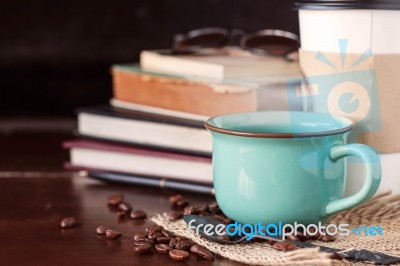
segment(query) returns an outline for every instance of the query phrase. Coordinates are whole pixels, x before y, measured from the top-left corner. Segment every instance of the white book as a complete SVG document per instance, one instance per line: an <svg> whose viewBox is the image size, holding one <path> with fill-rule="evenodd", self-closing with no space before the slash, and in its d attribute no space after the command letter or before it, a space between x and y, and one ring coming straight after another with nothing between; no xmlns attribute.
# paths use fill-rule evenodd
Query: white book
<svg viewBox="0 0 400 266"><path fill-rule="evenodd" d="M162 151L131 146L118 145L100 142L81 140L74 140L63 143L64 148L70 149L70 166L79 169L96 170L134 174L156 177L206 183L212 184L212 165L211 158L189 155L178 154L166 151Z"/></svg>
<svg viewBox="0 0 400 266"><path fill-rule="evenodd" d="M153 113L136 111L118 108L105 105L87 108L82 108L78 110L78 133L83 136L110 141L135 144L169 150L174 150L210 156L212 151L212 141L211 134L204 128L204 121L181 118Z"/></svg>

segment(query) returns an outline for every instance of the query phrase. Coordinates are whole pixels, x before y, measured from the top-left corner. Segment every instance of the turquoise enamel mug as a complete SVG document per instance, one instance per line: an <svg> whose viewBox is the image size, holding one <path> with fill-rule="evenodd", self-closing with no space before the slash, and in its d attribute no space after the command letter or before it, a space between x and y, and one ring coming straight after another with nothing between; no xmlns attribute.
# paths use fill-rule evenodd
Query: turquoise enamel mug
<svg viewBox="0 0 400 266"><path fill-rule="evenodd" d="M381 169L378 155L371 147L361 144L347 144L347 138L354 125L350 119L325 114L302 112L251 112L224 115L211 118L205 122L206 128L211 132L213 139L213 174L216 199L222 211L230 218L240 223L261 224L280 223L288 224L301 223L307 225L325 221L332 214L355 206L371 198L377 190L380 183ZM345 181L346 166L345 157L355 156L360 158L365 166L365 181L360 191L348 197L343 197Z"/></svg>

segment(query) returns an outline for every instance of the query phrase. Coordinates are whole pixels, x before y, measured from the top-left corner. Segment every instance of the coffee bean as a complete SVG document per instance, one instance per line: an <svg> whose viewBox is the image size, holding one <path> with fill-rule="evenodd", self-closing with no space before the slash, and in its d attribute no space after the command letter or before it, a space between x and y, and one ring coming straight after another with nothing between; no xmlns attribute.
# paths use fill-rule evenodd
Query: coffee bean
<svg viewBox="0 0 400 266"><path fill-rule="evenodd" d="M152 239L156 239L160 237L164 237L163 236L161 232L154 232L153 234L149 234L148 237L148 238Z"/></svg>
<svg viewBox="0 0 400 266"><path fill-rule="evenodd" d="M184 199L177 201L175 205L177 207L180 209L182 209L189 205L189 201L188 201Z"/></svg>
<svg viewBox="0 0 400 266"><path fill-rule="evenodd" d="M162 232L160 231L164 228L161 226L156 225L154 226L150 228L149 227L148 233L149 237L150 235L152 236L157 232Z"/></svg>
<svg viewBox="0 0 400 266"><path fill-rule="evenodd" d="M229 224L233 222L232 219L228 218L226 218L222 220L222 223L227 224Z"/></svg>
<svg viewBox="0 0 400 266"><path fill-rule="evenodd" d="M335 240L335 237L333 236L331 236L327 234L323 235L322 234L320 238L319 239L320 241L327 242L331 242Z"/></svg>
<svg viewBox="0 0 400 266"><path fill-rule="evenodd" d="M214 209L219 208L219 206L217 202L215 201L213 202L209 204L208 203L209 209Z"/></svg>
<svg viewBox="0 0 400 266"><path fill-rule="evenodd" d="M330 258L334 260L343 260L344 257L342 257L344 256L336 252L332 252L334 253L330 253Z"/></svg>
<svg viewBox="0 0 400 266"><path fill-rule="evenodd" d="M222 222L226 219L227 219L225 216L221 215L215 215L212 217L221 222ZM251 228L245 227L245 229L249 229Z"/></svg>
<svg viewBox="0 0 400 266"><path fill-rule="evenodd" d="M196 208L198 212L207 212L209 211L209 207L206 203L202 203L195 206L195 208Z"/></svg>
<svg viewBox="0 0 400 266"><path fill-rule="evenodd" d="M171 221L175 221L182 218L183 214L178 212L173 212L169 214L168 219Z"/></svg>
<svg viewBox="0 0 400 266"><path fill-rule="evenodd" d="M96 233L99 235L105 235L107 230L108 230L108 227L104 225L101 225L96 228Z"/></svg>
<svg viewBox="0 0 400 266"><path fill-rule="evenodd" d="M138 233L134 235L134 240L137 240L135 241L140 240L145 240L143 239L147 238L147 234L142 233Z"/></svg>
<svg viewBox="0 0 400 266"><path fill-rule="evenodd" d="M209 204L208 203L209 208L209 212L212 214L217 214L221 213L221 212L217 203L218 202L213 202Z"/></svg>
<svg viewBox="0 0 400 266"><path fill-rule="evenodd" d="M297 236L298 239L303 242L310 240L312 238L308 235L298 231L296 236Z"/></svg>
<svg viewBox="0 0 400 266"><path fill-rule="evenodd" d="M197 212L197 208L196 210L195 206L188 206L184 208L183 212L185 215L196 214Z"/></svg>
<svg viewBox="0 0 400 266"><path fill-rule="evenodd" d="M106 231L106 237L109 239L117 239L121 237L122 236L122 232L121 234L120 232L109 229L109 230Z"/></svg>
<svg viewBox="0 0 400 266"><path fill-rule="evenodd" d="M147 213L141 210L134 210L136 211L132 211L130 214L130 218L133 219L143 219L147 218Z"/></svg>
<svg viewBox="0 0 400 266"><path fill-rule="evenodd" d="M182 200L183 198L184 197L180 194L174 194L176 195L172 195L169 200L171 201L169 202L173 205L176 205L178 201Z"/></svg>
<svg viewBox="0 0 400 266"><path fill-rule="evenodd" d="M136 240L133 242L135 246L146 245L151 245L155 242L151 239L147 238L139 240Z"/></svg>
<svg viewBox="0 0 400 266"><path fill-rule="evenodd" d="M193 246L193 242L191 240L187 239L180 239L182 240L178 240L174 247L175 249L182 250L189 250L191 246L192 244Z"/></svg>
<svg viewBox="0 0 400 266"><path fill-rule="evenodd" d="M172 248L168 245L164 244L158 244L154 246L156 247L155 248L157 252L164 254L168 253Z"/></svg>
<svg viewBox="0 0 400 266"><path fill-rule="evenodd" d="M230 227L229 226L228 231L230 234L234 234L236 229L232 227ZM225 228L226 228L226 227L225 226Z"/></svg>
<svg viewBox="0 0 400 266"><path fill-rule="evenodd" d="M169 243L172 238L170 237L163 237L165 236L161 237L156 238L156 239L158 243L162 243L169 244Z"/></svg>
<svg viewBox="0 0 400 266"><path fill-rule="evenodd" d="M124 197L124 195L122 194L113 194L115 195L110 195L108 198L108 205L111 206L118 206L122 201L123 203Z"/></svg>
<svg viewBox="0 0 400 266"><path fill-rule="evenodd" d="M61 222L60 226L62 227L60 228L67 229L72 228L76 226L77 223L75 218L73 217L68 217L64 218Z"/></svg>
<svg viewBox="0 0 400 266"><path fill-rule="evenodd" d="M126 212L124 211L117 211L116 213L119 218L124 218L126 216Z"/></svg>
<svg viewBox="0 0 400 266"><path fill-rule="evenodd" d="M140 245L134 246L134 253L137 254L142 254L149 253L151 250L152 246L149 244L145 244L147 245Z"/></svg>
<svg viewBox="0 0 400 266"><path fill-rule="evenodd" d="M202 211L198 212L198 215L201 216L211 216L211 213L210 213L206 211Z"/></svg>
<svg viewBox="0 0 400 266"><path fill-rule="evenodd" d="M179 261L186 260L189 256L189 252L182 250L173 249L169 251L169 256L174 260Z"/></svg>
<svg viewBox="0 0 400 266"><path fill-rule="evenodd" d="M190 251L195 254L205 259L210 260L214 260L214 254L205 248L197 244L195 244L190 247Z"/></svg>
<svg viewBox="0 0 400 266"><path fill-rule="evenodd" d="M297 240L299 240L297 236L293 235L288 235L285 237L289 240L299 241Z"/></svg>
<svg viewBox="0 0 400 266"><path fill-rule="evenodd" d="M128 212L132 210L132 206L128 203L126 202L122 202L118 204L118 209L121 211Z"/></svg>
<svg viewBox="0 0 400 266"><path fill-rule="evenodd" d="M280 251L289 251L296 250L297 248L297 246L293 244L288 242L283 241L281 242L277 242L272 245L272 249L273 248Z"/></svg>
<svg viewBox="0 0 400 266"><path fill-rule="evenodd" d="M311 227L308 229L311 234L310 234L310 238L315 240L320 238L321 236L321 235L315 228ZM312 234L314 234L315 232L315 235L311 235Z"/></svg>
<svg viewBox="0 0 400 266"><path fill-rule="evenodd" d="M172 238L176 236L172 233L164 229L162 229L161 232L163 236Z"/></svg>
<svg viewBox="0 0 400 266"><path fill-rule="evenodd" d="M174 247L175 247L175 245L179 240L177 236L176 238L172 238L169 243L169 246Z"/></svg>

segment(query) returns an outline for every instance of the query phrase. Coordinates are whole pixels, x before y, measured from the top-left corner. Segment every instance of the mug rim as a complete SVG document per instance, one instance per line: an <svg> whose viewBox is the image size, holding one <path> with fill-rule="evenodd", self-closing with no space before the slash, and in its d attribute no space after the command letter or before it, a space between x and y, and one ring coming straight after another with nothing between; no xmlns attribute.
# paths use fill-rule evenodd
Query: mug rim
<svg viewBox="0 0 400 266"><path fill-rule="evenodd" d="M245 137L260 138L299 138L318 137L341 134L350 131L354 128L355 124L352 120L345 117L328 114L309 112L302 112L298 111L294 112L284 111L264 111L260 112L247 112L233 113L216 116L210 118L204 122L204 125L208 130L222 134L229 135ZM260 132L244 131L228 129L216 126L211 124L212 121L219 118L231 115L254 114L260 114L258 113L275 114L279 113L284 114L301 114L322 115L329 116L335 119L344 123L348 123L348 125L340 128L336 129L321 131L298 133L274 132Z"/></svg>

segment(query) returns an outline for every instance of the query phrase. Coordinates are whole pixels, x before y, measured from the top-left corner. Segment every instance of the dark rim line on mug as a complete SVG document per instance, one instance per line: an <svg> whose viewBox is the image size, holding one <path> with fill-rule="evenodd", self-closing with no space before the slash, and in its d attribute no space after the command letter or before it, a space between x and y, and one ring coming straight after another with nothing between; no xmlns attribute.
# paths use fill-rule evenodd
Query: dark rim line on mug
<svg viewBox="0 0 400 266"><path fill-rule="evenodd" d="M262 132L264 133L256 132L244 131L227 129L211 125L210 122L220 116L216 116L207 120L204 124L208 130L223 134L237 136L245 137L262 138L300 138L315 137L332 135L341 134L350 131L355 127L354 122L349 119L341 117L331 116L338 120L342 120L350 124L345 127L337 129L325 131L316 132L298 133L283 133Z"/></svg>

